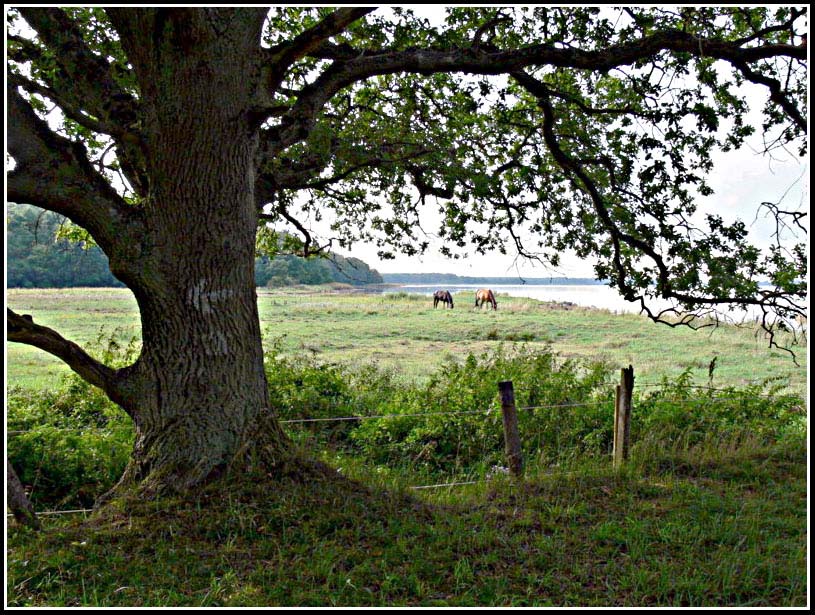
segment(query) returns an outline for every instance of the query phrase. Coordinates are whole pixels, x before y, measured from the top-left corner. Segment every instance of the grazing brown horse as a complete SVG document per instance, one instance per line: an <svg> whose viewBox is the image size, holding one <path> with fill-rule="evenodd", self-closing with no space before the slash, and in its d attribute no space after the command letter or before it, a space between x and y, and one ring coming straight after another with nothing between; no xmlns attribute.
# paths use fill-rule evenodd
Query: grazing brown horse
<svg viewBox="0 0 815 615"><path fill-rule="evenodd" d="M440 301L448 305L449 305L450 309L453 309L453 299L449 291L445 290L439 290L434 292L433 298L434 302L434 310Z"/></svg>
<svg viewBox="0 0 815 615"><path fill-rule="evenodd" d="M492 304L493 310L497 310L497 303L493 291L489 289L479 289L476 293L475 303L475 307L483 306L484 303L488 303Z"/></svg>

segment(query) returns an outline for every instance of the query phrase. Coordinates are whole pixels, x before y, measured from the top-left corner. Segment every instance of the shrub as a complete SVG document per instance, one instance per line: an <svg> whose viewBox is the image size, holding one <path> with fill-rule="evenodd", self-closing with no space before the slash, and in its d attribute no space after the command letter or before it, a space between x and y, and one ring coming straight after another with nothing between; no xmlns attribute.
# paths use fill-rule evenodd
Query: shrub
<svg viewBox="0 0 815 615"><path fill-rule="evenodd" d="M711 381L706 385L695 385L690 367L674 381L663 380L660 386L636 398L632 415L632 442L646 437L657 438L665 444L689 447L708 441L748 434L753 438L768 443L805 430L806 416L804 401L797 396L782 393L784 382L779 378L772 378L741 388L732 387L714 388Z"/></svg>
<svg viewBox="0 0 815 615"><path fill-rule="evenodd" d="M90 507L98 497L113 486L123 473L132 449L133 429L122 425L104 429L68 430L48 425L43 425L18 435L9 442L9 460L18 471L21 482L26 486L32 504L36 509L81 508Z"/></svg>
<svg viewBox="0 0 815 615"><path fill-rule="evenodd" d="M289 357L282 355L279 339L273 341L264 358L271 406L282 421L298 421L306 419L322 419L338 417L356 417L380 413L384 400L396 395L400 388L391 372L372 366L363 366L353 370L341 364L321 363L310 353ZM326 436L333 442L344 441L355 426L355 421L319 422L301 423L301 428L309 432Z"/></svg>
<svg viewBox="0 0 815 615"><path fill-rule="evenodd" d="M369 459L377 463L410 464L433 472L454 470L479 471L503 461L503 432L497 388L498 381L512 380L519 410L519 427L526 454L543 454L551 459L564 459L584 452L600 452L606 448L610 437L611 421L604 418L601 400L608 371L600 364L583 364L571 361L559 361L551 350L531 350L525 347L511 353L500 347L496 350L479 355L470 354L461 362L450 358L426 385L404 391L381 406L383 413L398 415L394 417L364 421L351 433L351 439ZM590 403L578 412L571 409L565 412L559 406Z"/></svg>
<svg viewBox="0 0 815 615"><path fill-rule="evenodd" d="M34 391L13 387L7 392L8 459L17 472L35 508L42 509L90 507L96 498L114 485L123 472L133 446L134 431L131 419L100 390L73 373L63 377L55 390ZM90 350L108 364L115 367L130 363L138 350L135 338L123 344L117 340L118 331L108 335L102 330Z"/></svg>
<svg viewBox="0 0 815 615"><path fill-rule="evenodd" d="M513 381L524 457L549 464L610 455L612 444L614 370L600 362L564 360L548 348L498 348L480 355L468 354L462 361L450 356L426 383L403 382L394 372L371 365L353 368L340 364L319 362L314 355L284 356L277 339L264 356L271 404L282 421L356 417L352 420L285 424L295 440L307 440L317 448L337 448L365 463L409 470L413 474L485 473L490 467L504 465L502 421L496 383L507 380ZM86 507L115 483L128 461L134 437L132 421L98 389L69 374L53 392L11 388L7 394L8 455L37 508ZM665 379L654 389L635 389L631 433L634 448L652 455L719 442L776 442L806 434L805 404L799 397L782 394L782 383L774 379L739 389L694 385L690 369L674 380ZM134 339L124 344L101 332L94 346L99 357L112 367L131 363L139 347Z"/></svg>

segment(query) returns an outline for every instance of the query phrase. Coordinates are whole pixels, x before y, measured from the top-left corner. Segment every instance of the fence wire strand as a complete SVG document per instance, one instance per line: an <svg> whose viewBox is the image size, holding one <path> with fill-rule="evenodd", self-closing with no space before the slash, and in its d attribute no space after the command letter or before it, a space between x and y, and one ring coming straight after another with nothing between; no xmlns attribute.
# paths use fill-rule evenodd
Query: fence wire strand
<svg viewBox="0 0 815 615"><path fill-rule="evenodd" d="M71 510L42 511L33 513L37 516L53 516L65 514L69 514L88 513L93 512L93 509L75 509ZM7 517L12 517L14 513L7 513Z"/></svg>
<svg viewBox="0 0 815 615"><path fill-rule="evenodd" d="M361 415L357 416L291 419L280 420L280 424L297 424L323 422L356 421L374 419L401 418L432 416L446 416L488 414L501 412L499 408L488 408L483 410L377 415ZM599 401L565 404L522 406L515 408L520 411L573 408L603 405L614 403L613 399ZM727 397L695 398L662 398L653 401L664 401L673 403L682 402L694 404L713 403L745 399L743 396L729 396ZM473 481L463 481L414 486L407 487L413 490L421 490L488 483L490 479ZM91 513L94 509L63 510L35 512L35 516L54 516L68 514ZM692 385L685 388L695 388L718 392L730 391L733 389L718 389L700 385ZM14 430L5 432L7 436L11 436L34 432L36 430ZM56 431L69 431L78 432L87 431L89 428L52 428ZM636 383L640 387L651 387L664 386L659 383ZM774 395L757 395L758 398L772 398ZM7 517L11 517L13 513L7 513Z"/></svg>
<svg viewBox="0 0 815 615"><path fill-rule="evenodd" d="M358 421L375 419L408 418L431 416L447 416L489 414L500 412L500 408L489 408L480 410L443 412L412 413L402 414L370 415L361 414L354 416L309 418L297 419L285 419L278 421L282 424L296 424L324 422ZM578 403L525 406L518 406L516 410L533 410L575 408L595 406L614 403L613 397L612 399ZM659 401L695 403L714 403L744 399L744 396L729 396L727 397L693 398L663 398L650 401ZM58 427L49 429L56 431L79 432L94 430L92 428L81 428ZM38 430L19 430L7 431L6 435L11 436L34 432ZM755 398L768 399L776 397L772 395L754 395ZM729 391L729 389L710 389L714 391Z"/></svg>
<svg viewBox="0 0 815 615"><path fill-rule="evenodd" d="M329 421L339 421L362 420L388 418L416 417L429 416L446 416L463 415L486 414L499 411L497 409L489 408L485 410L442 412L415 413L405 414L373 415L364 415L345 417L332 417L304 419L290 419L278 421L281 423L289 424L294 423L322 422Z"/></svg>
<svg viewBox="0 0 815 615"><path fill-rule="evenodd" d="M411 489L418 490L436 488L458 486L465 485L482 484L488 482L484 480L480 480L478 481L467 481L447 483L434 484L430 485L414 486L408 487Z"/></svg>

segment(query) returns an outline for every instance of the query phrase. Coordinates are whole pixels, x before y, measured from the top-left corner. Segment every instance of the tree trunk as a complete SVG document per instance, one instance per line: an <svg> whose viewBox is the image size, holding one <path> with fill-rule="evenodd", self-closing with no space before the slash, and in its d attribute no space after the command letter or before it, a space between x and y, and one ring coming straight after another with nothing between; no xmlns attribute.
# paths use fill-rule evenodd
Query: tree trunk
<svg viewBox="0 0 815 615"><path fill-rule="evenodd" d="M149 231L138 272L128 283L136 297L141 314L143 349L138 362L123 373L128 384L118 401L132 414L138 430L134 453L123 481L143 483L149 490L183 490L200 483L262 448L265 460L285 455L285 438L269 408L254 277L255 238L258 222L254 192L258 140L249 112L258 72L241 34L213 32L209 24L183 24L183 34L173 31L179 24L168 24L163 39L153 38L155 61L155 74L147 74L143 87L151 196L144 205Z"/></svg>

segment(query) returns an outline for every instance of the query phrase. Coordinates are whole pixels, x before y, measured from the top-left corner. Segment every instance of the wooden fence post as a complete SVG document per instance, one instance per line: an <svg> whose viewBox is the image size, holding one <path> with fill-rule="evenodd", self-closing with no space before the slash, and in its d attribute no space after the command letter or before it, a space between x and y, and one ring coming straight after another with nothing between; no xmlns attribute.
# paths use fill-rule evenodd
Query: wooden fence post
<svg viewBox="0 0 815 615"><path fill-rule="evenodd" d="M501 404L505 442L505 450L510 473L514 476L521 476L523 469L523 463L518 426L517 412L515 402L513 385L512 381L501 381L498 385L501 400Z"/></svg>
<svg viewBox="0 0 815 615"><path fill-rule="evenodd" d="M629 368L621 368L621 382L616 388L613 440L613 464L616 469L628 458L630 443L630 424L634 378L633 366L629 365Z"/></svg>

